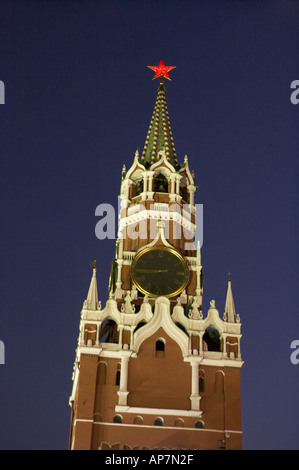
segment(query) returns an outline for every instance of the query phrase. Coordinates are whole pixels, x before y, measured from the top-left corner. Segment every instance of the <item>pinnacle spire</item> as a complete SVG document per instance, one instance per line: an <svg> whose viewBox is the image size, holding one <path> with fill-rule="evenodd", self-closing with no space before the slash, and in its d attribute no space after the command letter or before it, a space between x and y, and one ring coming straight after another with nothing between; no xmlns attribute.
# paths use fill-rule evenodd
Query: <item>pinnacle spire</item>
<svg viewBox="0 0 299 470"><path fill-rule="evenodd" d="M197 263L199 267L201 264L201 254L200 245L200 241L198 241L197 244Z"/></svg>
<svg viewBox="0 0 299 470"><path fill-rule="evenodd" d="M157 161L159 151L165 150L167 160L174 166L177 166L178 162L171 129L167 105L166 98L165 87L162 76L161 76L155 105L142 154L141 158L141 162L144 166L148 166Z"/></svg>
<svg viewBox="0 0 299 470"><path fill-rule="evenodd" d="M235 323L236 321L236 314L234 302L231 285L231 281L229 278L225 307L225 318L226 316L228 322L231 323Z"/></svg>
<svg viewBox="0 0 299 470"><path fill-rule="evenodd" d="M99 308L98 294L97 285L96 273L96 269L94 266L90 285L86 301L86 305L88 310L98 310Z"/></svg>

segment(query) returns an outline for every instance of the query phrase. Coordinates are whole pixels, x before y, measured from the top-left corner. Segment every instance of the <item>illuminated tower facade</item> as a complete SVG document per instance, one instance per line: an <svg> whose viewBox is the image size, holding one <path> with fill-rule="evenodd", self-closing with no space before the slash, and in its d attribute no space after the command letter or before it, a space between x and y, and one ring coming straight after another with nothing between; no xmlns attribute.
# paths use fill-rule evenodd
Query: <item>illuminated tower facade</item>
<svg viewBox="0 0 299 470"><path fill-rule="evenodd" d="M98 297L96 271L94 267L89 290L81 312L79 335L73 374L73 387L70 399L71 412L70 449L102 450L111 449L125 450L130 449L242 449L240 389L240 371L243 363L240 352L241 324L235 309L230 280L228 286L224 312L221 318L213 300L205 316L202 309L203 288L200 243L195 244L196 216L194 172L190 171L187 155L179 164L175 149L167 107L164 79L169 79L168 72L174 67L166 67L162 60L158 67L151 67L160 81L155 105L142 154L136 152L132 166L128 170L123 166L120 196L121 204L115 257L112 263L107 300L103 309Z"/></svg>

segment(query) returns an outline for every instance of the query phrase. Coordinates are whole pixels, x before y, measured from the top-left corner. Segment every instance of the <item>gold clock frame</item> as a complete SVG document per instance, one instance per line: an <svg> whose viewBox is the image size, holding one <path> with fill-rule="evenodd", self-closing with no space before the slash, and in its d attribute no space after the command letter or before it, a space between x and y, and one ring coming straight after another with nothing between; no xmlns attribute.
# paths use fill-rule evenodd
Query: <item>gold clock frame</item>
<svg viewBox="0 0 299 470"><path fill-rule="evenodd" d="M156 298L162 296L159 294L154 294L148 291L142 287L136 279L135 272L134 273L136 264L141 257L145 254L150 251L161 251L161 250L170 252L178 258L184 267L184 273L185 271L184 279L180 286L177 290L166 295L166 294L162 295L164 297L171 298L176 296L182 292L188 284L190 277L190 271L187 263L185 259L182 254L175 249L170 247L164 246L151 246L140 250L136 255L133 260L131 266L131 277L132 281L139 291L143 294L148 296L152 298Z"/></svg>

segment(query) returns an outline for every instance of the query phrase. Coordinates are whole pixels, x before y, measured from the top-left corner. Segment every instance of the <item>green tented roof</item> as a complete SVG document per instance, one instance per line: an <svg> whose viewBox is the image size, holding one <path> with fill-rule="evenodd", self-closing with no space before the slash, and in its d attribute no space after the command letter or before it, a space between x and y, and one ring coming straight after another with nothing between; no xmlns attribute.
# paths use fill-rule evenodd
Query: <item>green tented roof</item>
<svg viewBox="0 0 299 470"><path fill-rule="evenodd" d="M158 152L165 149L166 157L171 164L176 167L178 163L171 129L166 99L165 87L162 78L158 90L157 97L147 136L141 158L141 162L146 168L158 160Z"/></svg>

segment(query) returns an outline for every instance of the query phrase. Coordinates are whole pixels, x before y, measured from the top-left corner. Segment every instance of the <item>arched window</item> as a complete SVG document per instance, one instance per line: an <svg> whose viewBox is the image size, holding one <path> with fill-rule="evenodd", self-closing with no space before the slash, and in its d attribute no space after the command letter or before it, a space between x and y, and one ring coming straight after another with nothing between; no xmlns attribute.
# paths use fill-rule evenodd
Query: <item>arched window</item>
<svg viewBox="0 0 299 470"><path fill-rule="evenodd" d="M163 418L159 417L157 417L154 422L154 425L157 426L163 426Z"/></svg>
<svg viewBox="0 0 299 470"><path fill-rule="evenodd" d="M168 191L168 181L166 177L161 173L160 173L156 175L154 179L154 192L158 192L167 193Z"/></svg>
<svg viewBox="0 0 299 470"><path fill-rule="evenodd" d="M204 427L204 422L201 420L197 421L195 424L195 428L198 428L203 429Z"/></svg>
<svg viewBox="0 0 299 470"><path fill-rule="evenodd" d="M165 357L165 341L161 338L156 341L155 349L156 353L156 357Z"/></svg>
<svg viewBox="0 0 299 470"><path fill-rule="evenodd" d="M203 336L203 339L207 347L208 352L209 351L221 351L220 333L214 328L210 327L208 328L207 328Z"/></svg>
<svg viewBox="0 0 299 470"><path fill-rule="evenodd" d="M224 392L224 374L222 371L218 370L215 375L214 388L214 393L217 394L223 394Z"/></svg>
<svg viewBox="0 0 299 470"><path fill-rule="evenodd" d="M98 413L95 413L93 417L94 421L97 422L102 422L102 415Z"/></svg>
<svg viewBox="0 0 299 470"><path fill-rule="evenodd" d="M141 179L136 181L136 195L138 195L142 193L143 191L144 184L144 180L142 177Z"/></svg>
<svg viewBox="0 0 299 470"><path fill-rule="evenodd" d="M174 422L175 427L184 427L184 420L180 418L179 418L175 420L175 424Z"/></svg>
<svg viewBox="0 0 299 470"><path fill-rule="evenodd" d="M180 186L180 195L184 201L188 203L189 201L187 186Z"/></svg>
<svg viewBox="0 0 299 470"><path fill-rule="evenodd" d="M204 374L204 370L200 369L199 371L199 375L198 384L199 385L198 390L199 388L199 393L205 392L205 383Z"/></svg>
<svg viewBox="0 0 299 470"><path fill-rule="evenodd" d="M85 326L85 330L84 334L85 338L85 344L89 346L91 346L95 344L96 334L96 329L93 325L87 324Z"/></svg>
<svg viewBox="0 0 299 470"><path fill-rule="evenodd" d="M106 320L108 321L103 322L102 327L99 334L99 338L100 342L113 343L118 343L118 336L119 334L117 330L117 325L115 321L111 319Z"/></svg>
<svg viewBox="0 0 299 470"><path fill-rule="evenodd" d="M143 418L140 416L136 416L133 421L133 424L142 425L143 423Z"/></svg>
<svg viewBox="0 0 299 470"><path fill-rule="evenodd" d="M120 385L120 381L121 369L121 365L119 362L117 365L117 370L116 374L115 385L118 386Z"/></svg>
<svg viewBox="0 0 299 470"><path fill-rule="evenodd" d="M113 423L122 423L122 416L120 415L115 415L113 418Z"/></svg>

